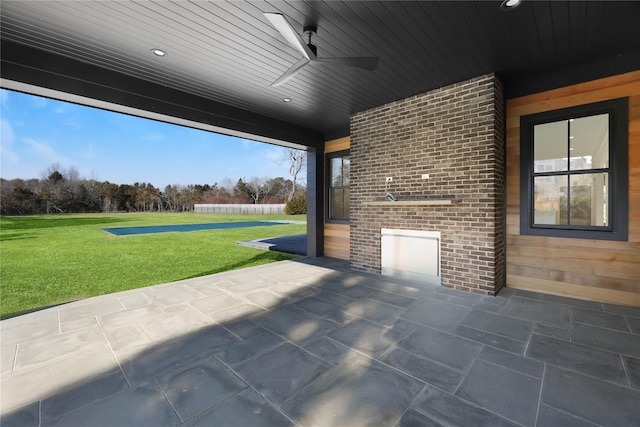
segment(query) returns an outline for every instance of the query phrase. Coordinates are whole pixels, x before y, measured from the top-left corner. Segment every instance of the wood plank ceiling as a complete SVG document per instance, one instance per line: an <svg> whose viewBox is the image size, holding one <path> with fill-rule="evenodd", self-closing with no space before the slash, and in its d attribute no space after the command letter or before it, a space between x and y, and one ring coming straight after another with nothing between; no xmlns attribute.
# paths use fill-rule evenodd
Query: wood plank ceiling
<svg viewBox="0 0 640 427"><path fill-rule="evenodd" d="M590 1L526 1L514 11L500 11L500 1L430 2L406 1L343 1L161 2L101 1L31 2L3 0L0 8L2 41L33 48L94 65L308 129L332 137L348 134L350 114L492 71L498 72L508 85L523 79L622 55L640 59L640 2ZM361 56L380 56L379 68L374 72L323 64L311 64L284 85L274 88L269 85L300 58L300 54L288 44L264 16L262 12L281 12L301 35L304 24L316 24L319 30L314 40L320 57ZM169 55L161 59L150 53L151 48L164 49ZM3 62L15 60L2 56Z"/></svg>

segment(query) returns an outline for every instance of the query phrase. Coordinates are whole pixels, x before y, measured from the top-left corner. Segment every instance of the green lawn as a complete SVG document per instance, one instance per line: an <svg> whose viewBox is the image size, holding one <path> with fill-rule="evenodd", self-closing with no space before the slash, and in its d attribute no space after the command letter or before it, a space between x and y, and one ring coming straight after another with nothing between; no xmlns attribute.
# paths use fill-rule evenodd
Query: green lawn
<svg viewBox="0 0 640 427"><path fill-rule="evenodd" d="M305 216L267 215L234 215L153 213L88 214L48 215L0 218L0 318L5 318L39 308L98 295L115 292L294 258L287 254L257 250L237 245L236 241L306 233L306 225L293 224L258 227L116 237L101 229L107 227L113 227L285 219L305 220Z"/></svg>

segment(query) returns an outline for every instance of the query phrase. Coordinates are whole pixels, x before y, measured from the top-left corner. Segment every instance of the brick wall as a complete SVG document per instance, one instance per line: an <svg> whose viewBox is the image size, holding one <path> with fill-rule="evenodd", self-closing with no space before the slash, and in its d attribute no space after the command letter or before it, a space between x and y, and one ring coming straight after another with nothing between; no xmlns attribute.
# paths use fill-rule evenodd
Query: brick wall
<svg viewBox="0 0 640 427"><path fill-rule="evenodd" d="M351 241L350 259L352 268L380 273L380 228L388 228L441 231L441 275L443 286L490 294L498 291L504 284L505 253L504 208L505 189L504 144L504 105L501 84L492 73L355 114L351 118ZM401 200L453 199L457 202L451 206L371 206L366 203L384 199L386 176L394 177L389 189ZM420 175L429 173L431 179L423 180Z"/></svg>

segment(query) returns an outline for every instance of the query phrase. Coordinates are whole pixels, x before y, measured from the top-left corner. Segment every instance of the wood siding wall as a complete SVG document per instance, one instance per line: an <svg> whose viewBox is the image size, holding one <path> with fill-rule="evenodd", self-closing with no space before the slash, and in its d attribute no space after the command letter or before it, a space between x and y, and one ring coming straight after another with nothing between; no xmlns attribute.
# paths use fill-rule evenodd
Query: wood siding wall
<svg viewBox="0 0 640 427"><path fill-rule="evenodd" d="M509 100L507 104L507 286L514 288L633 306L640 306L640 71L625 74ZM629 96L629 233L627 242L526 236L520 234L520 116L612 99Z"/></svg>
<svg viewBox="0 0 640 427"><path fill-rule="evenodd" d="M325 213L324 234L324 254L325 256L349 260L350 256L350 224L345 224L327 223ZM325 155L331 153L350 149L350 137L345 137L325 142ZM323 182L326 182L326 176ZM327 206L326 200L324 205ZM325 190L325 198L327 193Z"/></svg>

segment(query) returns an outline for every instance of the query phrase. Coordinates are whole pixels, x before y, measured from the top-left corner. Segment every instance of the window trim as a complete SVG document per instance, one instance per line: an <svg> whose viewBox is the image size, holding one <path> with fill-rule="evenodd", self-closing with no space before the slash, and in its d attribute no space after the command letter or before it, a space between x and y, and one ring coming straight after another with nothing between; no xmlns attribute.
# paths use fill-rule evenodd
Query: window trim
<svg viewBox="0 0 640 427"><path fill-rule="evenodd" d="M335 224L350 224L350 218L344 219L337 219L331 218L331 199L330 195L332 188L350 188L348 187L333 187L331 184L331 159L343 157L350 156L350 150L350 149L332 152L326 154L325 179L325 184L326 192L325 190L326 203L325 222Z"/></svg>
<svg viewBox="0 0 640 427"><path fill-rule="evenodd" d="M628 97L616 99L523 116L520 119L520 235L526 235L621 241L628 241ZM534 125L595 115L604 113L609 114L609 210L610 225L605 229L602 227L561 225L552 224L546 225L533 225L534 191L534 143Z"/></svg>

